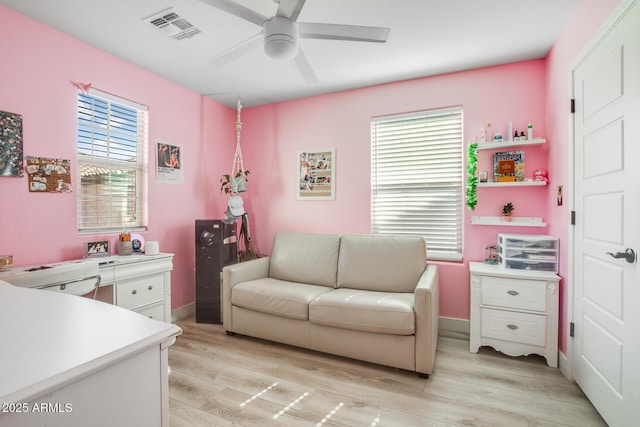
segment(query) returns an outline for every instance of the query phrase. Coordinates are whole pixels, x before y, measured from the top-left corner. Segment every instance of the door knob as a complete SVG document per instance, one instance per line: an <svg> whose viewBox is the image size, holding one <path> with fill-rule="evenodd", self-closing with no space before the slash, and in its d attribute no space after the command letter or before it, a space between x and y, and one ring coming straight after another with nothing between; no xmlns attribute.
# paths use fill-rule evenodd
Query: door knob
<svg viewBox="0 0 640 427"><path fill-rule="evenodd" d="M629 263L634 263L636 259L636 255L633 249L629 248L627 248L624 252L620 252L614 253L616 254L609 252L606 253L616 259L623 258Z"/></svg>

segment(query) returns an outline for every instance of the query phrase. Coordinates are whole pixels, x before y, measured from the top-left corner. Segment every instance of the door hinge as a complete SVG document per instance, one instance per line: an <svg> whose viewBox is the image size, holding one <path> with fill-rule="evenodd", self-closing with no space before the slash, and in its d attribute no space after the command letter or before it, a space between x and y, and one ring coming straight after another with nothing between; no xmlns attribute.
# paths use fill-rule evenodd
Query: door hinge
<svg viewBox="0 0 640 427"><path fill-rule="evenodd" d="M570 102L570 113L575 113L575 99L571 99Z"/></svg>
<svg viewBox="0 0 640 427"><path fill-rule="evenodd" d="M575 220L576 222L576 212L572 210L571 213L571 217L570 222L571 220L570 224L572 225L574 225L576 224Z"/></svg>
<svg viewBox="0 0 640 427"><path fill-rule="evenodd" d="M569 333L570 337L574 337L575 328L575 324L572 322L570 322L570 329Z"/></svg>

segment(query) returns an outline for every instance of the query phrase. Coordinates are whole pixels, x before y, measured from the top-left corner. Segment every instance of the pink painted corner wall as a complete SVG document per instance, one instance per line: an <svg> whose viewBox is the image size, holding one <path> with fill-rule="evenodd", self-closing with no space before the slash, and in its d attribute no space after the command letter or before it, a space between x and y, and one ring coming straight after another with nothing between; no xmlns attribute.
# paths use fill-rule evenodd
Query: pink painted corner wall
<svg viewBox="0 0 640 427"><path fill-rule="evenodd" d="M243 146L245 154L245 165L253 174L245 200L253 227L254 240L259 252L269 253L274 232L291 231L342 233L370 233L370 123L371 117L459 105L463 106L465 151L467 142L477 139L482 122L491 122L496 132L506 133L509 120L516 129L525 130L528 123L533 123L536 136L546 137L545 114L545 60L534 60L525 62L407 81L245 109L243 113ZM497 232L541 232L536 228L488 227L469 224L470 215L500 215L502 205L510 200L517 206L516 215L545 217L549 188L542 187L522 190L479 189L479 205L474 213L465 208L464 263L441 262L441 316L464 319L469 319L469 280L467 262L483 259L485 243L495 242ZM296 201L297 151L323 148L336 148L336 201ZM548 147L527 148L525 160L529 176L535 168L548 166ZM481 152L480 168L492 170L492 161L488 153Z"/></svg>
<svg viewBox="0 0 640 427"><path fill-rule="evenodd" d="M172 281L172 307L176 308L195 301L195 268L194 219L202 217L220 217L226 201L218 192L218 176L226 169L233 154L235 112L200 95L63 34L0 5L0 15L3 23L0 30L0 110L21 114L23 118L24 155L71 159L72 185L77 189L76 132L76 89L72 82L92 83L93 87L148 106L150 115L149 136L149 165L155 165L155 140L182 145L184 177L183 185L156 184L152 168L149 179L149 228L143 235L146 240L159 240L161 251L175 253ZM29 192L26 178L4 178L0 180L2 216L0 220L0 252L13 254L16 266L83 258L83 242L106 239L115 244L117 235L79 235L76 228L76 194L42 194Z"/></svg>
<svg viewBox="0 0 640 427"><path fill-rule="evenodd" d="M549 165L555 176L554 186L563 185L563 203L559 207L556 198L556 192L550 192L545 202L550 225L549 232L561 238L560 255L560 275L562 279L560 291L560 325L559 338L560 350L566 354L568 334L568 306L572 303L568 299L567 278L569 274L569 252L571 193L571 179L569 172L571 146L570 133L571 115L569 111L570 89L570 68L576 57L606 19L622 1L618 0L582 0L547 57L546 63L547 97L545 118L550 137L554 140L563 142L550 147Z"/></svg>
<svg viewBox="0 0 640 427"><path fill-rule="evenodd" d="M480 203L474 213L466 209L464 263L441 263L441 314L446 317L469 319L468 262L482 259L482 245L496 240L496 232L514 232L514 228L470 226L469 215L494 215L505 201L514 201L517 215L542 216L549 225L546 229L518 227L517 232L532 233L546 232L561 238L561 277L567 279L569 192L569 118L566 107L569 94L569 64L621 0L582 0L547 59L419 79L265 106L243 109L243 146L246 166L252 173L245 204L251 217L253 237L259 251L269 253L275 231L298 231L356 233L370 233L370 134L369 125L371 117L461 104L464 109L464 137L467 142L475 139L481 123L489 121L504 133L510 120L517 129L533 123L535 135L548 138L547 146L527 149L527 171L546 166L551 175L551 187L506 191L479 189ZM71 81L92 82L94 87L150 106L150 143L160 140L183 145L184 185L156 184L151 173L149 186L150 224L144 238L161 242L161 250L175 253L172 308L194 302L194 270L193 219L222 217L226 199L218 193L218 178L227 168L233 153L235 112L186 89L0 6L3 24L0 28L0 110L23 114L25 154L70 159L75 171L75 90ZM25 178L1 178L0 253L13 253L15 265L27 265L82 257L82 244L99 236L77 235L75 194L29 194ZM337 200L330 202L296 201L296 151L329 147L337 149ZM566 349L567 289L561 286L561 349ZM565 205L556 206L556 185L565 186ZM481 168L488 163L488 153L481 153ZM155 163L155 151L150 147L150 165ZM115 243L115 234L106 237Z"/></svg>

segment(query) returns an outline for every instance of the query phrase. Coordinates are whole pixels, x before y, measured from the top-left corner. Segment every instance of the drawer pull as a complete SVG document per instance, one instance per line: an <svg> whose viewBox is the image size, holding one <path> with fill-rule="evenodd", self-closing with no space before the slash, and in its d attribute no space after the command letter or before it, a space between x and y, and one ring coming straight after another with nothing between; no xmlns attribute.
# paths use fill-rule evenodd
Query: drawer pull
<svg viewBox="0 0 640 427"><path fill-rule="evenodd" d="M520 328L516 325L512 324L508 324L505 326L511 330L516 330Z"/></svg>
<svg viewBox="0 0 640 427"><path fill-rule="evenodd" d="M508 293L508 294L512 296L516 296L520 293L514 290L510 290L506 292Z"/></svg>
<svg viewBox="0 0 640 427"><path fill-rule="evenodd" d="M137 290L133 289L135 290L132 290L131 294L132 292L132 295L136 295L137 294Z"/></svg>
<svg viewBox="0 0 640 427"><path fill-rule="evenodd" d="M150 286L149 284L148 289L150 292L153 288L153 286L151 285Z"/></svg>

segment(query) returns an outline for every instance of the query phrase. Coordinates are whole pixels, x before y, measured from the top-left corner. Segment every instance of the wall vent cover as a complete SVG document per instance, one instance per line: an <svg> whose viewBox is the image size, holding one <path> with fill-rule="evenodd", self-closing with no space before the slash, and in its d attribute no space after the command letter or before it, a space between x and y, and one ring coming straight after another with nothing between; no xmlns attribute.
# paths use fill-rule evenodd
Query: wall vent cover
<svg viewBox="0 0 640 427"><path fill-rule="evenodd" d="M149 23L160 30L166 35L174 39L179 40L188 39L198 34L202 31L173 8L169 8L144 19L144 21Z"/></svg>

